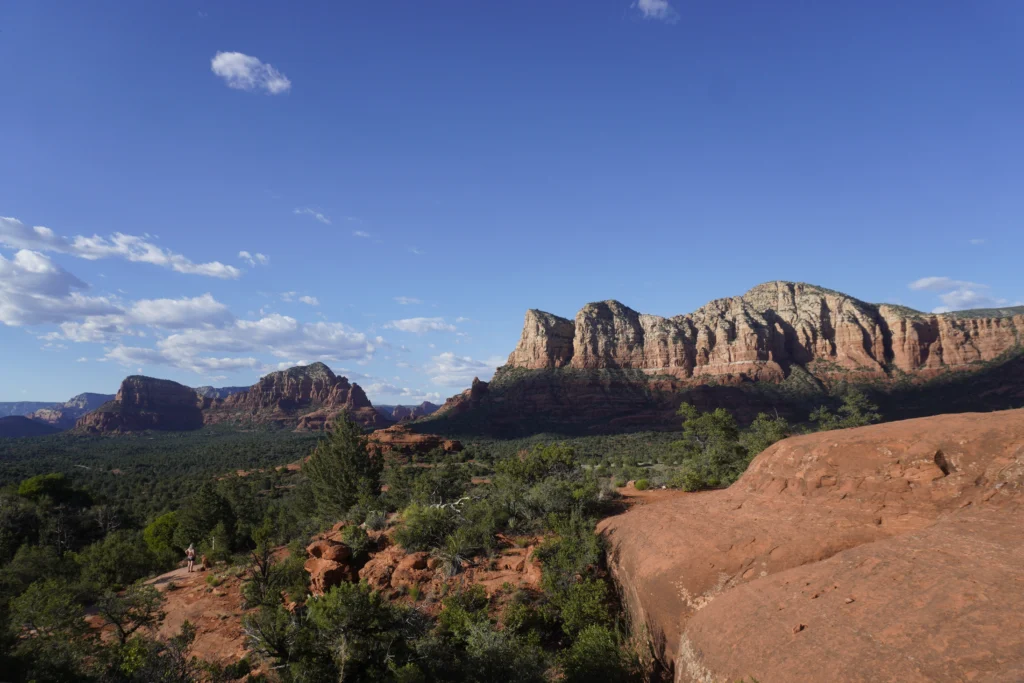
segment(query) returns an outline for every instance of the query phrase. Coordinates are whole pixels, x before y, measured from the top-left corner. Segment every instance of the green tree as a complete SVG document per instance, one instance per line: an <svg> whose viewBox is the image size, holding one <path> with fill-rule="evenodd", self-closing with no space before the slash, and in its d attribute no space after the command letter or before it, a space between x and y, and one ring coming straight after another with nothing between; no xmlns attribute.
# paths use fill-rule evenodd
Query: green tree
<svg viewBox="0 0 1024 683"><path fill-rule="evenodd" d="M842 402L836 413L832 413L827 406L821 406L810 414L810 421L818 423L819 430L823 431L864 426L881 421L882 417L878 410L878 406L872 402L864 392L856 388L851 388L844 394Z"/></svg>
<svg viewBox="0 0 1024 683"><path fill-rule="evenodd" d="M120 530L107 535L104 539L89 546L82 551L77 558L81 569L81 577L86 586L98 592L108 588L116 589L127 586L149 574L156 566L156 559L138 531Z"/></svg>
<svg viewBox="0 0 1024 683"><path fill-rule="evenodd" d="M694 406L685 403L680 406L679 413L683 418L683 438L677 445L683 454L684 460L681 480L673 483L689 491L729 485L744 471L748 462L747 450L740 444L740 434L738 426L732 415L722 407L710 412L701 412Z"/></svg>
<svg viewBox="0 0 1024 683"><path fill-rule="evenodd" d="M20 596L10 602L10 630L18 638L15 653L28 664L29 679L40 681L55 681L78 680L84 678L86 658L95 648L95 641L85 620L83 606L74 598L74 590L65 582L50 579L35 582Z"/></svg>
<svg viewBox="0 0 1024 683"><path fill-rule="evenodd" d="M790 436L792 432L792 428L786 419L777 415L773 416L760 412L755 419L740 437L740 442L747 452L749 458L753 458L775 443Z"/></svg>
<svg viewBox="0 0 1024 683"><path fill-rule="evenodd" d="M174 541L174 535L178 526L177 515L172 511L159 516L144 528L143 537L147 545L158 561L161 566L166 567L174 564L183 555L183 548L178 547Z"/></svg>
<svg viewBox="0 0 1024 683"><path fill-rule="evenodd" d="M319 516L325 519L342 519L362 496L377 497L380 492L380 480L383 466L380 458L371 457L367 450L365 438L360 427L343 412L334 422L332 431L319 442L313 453L302 467L311 485Z"/></svg>
<svg viewBox="0 0 1024 683"><path fill-rule="evenodd" d="M157 589L152 586L133 584L122 593L107 591L96 603L97 612L107 624L112 626L121 645L125 645L128 639L139 630L145 628L154 628L165 616L161 609L163 598Z"/></svg>

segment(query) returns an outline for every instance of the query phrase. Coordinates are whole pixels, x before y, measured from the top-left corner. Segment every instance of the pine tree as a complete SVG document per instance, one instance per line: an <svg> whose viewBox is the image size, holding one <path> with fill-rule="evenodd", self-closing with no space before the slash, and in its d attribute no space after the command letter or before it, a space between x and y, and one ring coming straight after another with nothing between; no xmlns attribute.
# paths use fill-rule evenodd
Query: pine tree
<svg viewBox="0 0 1024 683"><path fill-rule="evenodd" d="M361 498L378 496L383 465L378 458L371 457L366 448L366 440L359 426L344 413L335 418L332 431L320 441L309 460L304 464L303 469L311 485L319 516L326 519L341 519Z"/></svg>

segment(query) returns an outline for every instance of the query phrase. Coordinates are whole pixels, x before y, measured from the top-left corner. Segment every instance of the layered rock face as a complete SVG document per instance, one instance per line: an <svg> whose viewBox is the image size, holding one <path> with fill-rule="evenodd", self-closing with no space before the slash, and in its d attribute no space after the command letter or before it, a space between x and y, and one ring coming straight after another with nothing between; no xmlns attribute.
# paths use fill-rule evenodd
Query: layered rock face
<svg viewBox="0 0 1024 683"><path fill-rule="evenodd" d="M1009 309L1001 316L929 315L894 306L869 304L837 292L802 283L772 282L757 286L741 296L712 301L694 313L670 318L641 314L615 301L587 304L577 315L574 322L538 311L528 310L522 336L506 367L532 369L568 367L582 369L638 369L647 374L702 379L781 381L794 364L803 366L820 379L888 378L894 370L925 378L948 369L967 369L973 364L994 359L1020 345L1024 334L1024 309Z"/></svg>
<svg viewBox="0 0 1024 683"><path fill-rule="evenodd" d="M390 423L378 414L359 385L350 383L347 378L336 375L322 362L268 374L247 390L233 394L223 399L205 400L205 422L210 423L244 420L259 423L270 423L307 430L322 430L343 410L363 426L385 426Z"/></svg>
<svg viewBox="0 0 1024 683"><path fill-rule="evenodd" d="M764 683L799 680L865 681L1018 680L1024 678L1024 591L1009 588L1024 584L1024 409L992 413L948 415L789 438L758 455L742 478L728 490L688 494L642 506L602 522L599 529L610 541L610 565L636 623L645 625L663 662L674 667L676 681L733 681L753 677Z"/></svg>
<svg viewBox="0 0 1024 683"><path fill-rule="evenodd" d="M389 420L400 422L410 421L431 415L439 409L438 405L425 401L416 406L400 405L377 405L376 408L379 413Z"/></svg>
<svg viewBox="0 0 1024 683"><path fill-rule="evenodd" d="M81 417L76 424L76 430L88 433L115 433L148 430L188 430L200 428L203 424L203 417L198 397L192 389L172 381L141 376L130 376L124 380L114 399L104 404L96 410Z"/></svg>
<svg viewBox="0 0 1024 683"><path fill-rule="evenodd" d="M84 393L74 397L65 403L38 410L28 415L30 419L50 425L59 429L70 429L74 427L78 419L87 413L116 398L112 395L89 393Z"/></svg>
<svg viewBox="0 0 1024 683"><path fill-rule="evenodd" d="M196 393L200 398L218 399L222 399L234 394L245 391L250 387L215 387L206 385L194 388Z"/></svg>

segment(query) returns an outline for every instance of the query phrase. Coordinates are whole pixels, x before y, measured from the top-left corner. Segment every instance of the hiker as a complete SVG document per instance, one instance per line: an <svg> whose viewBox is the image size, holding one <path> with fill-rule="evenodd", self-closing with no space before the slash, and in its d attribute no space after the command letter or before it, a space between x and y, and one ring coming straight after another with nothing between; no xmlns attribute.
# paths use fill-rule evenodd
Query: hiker
<svg viewBox="0 0 1024 683"><path fill-rule="evenodd" d="M186 551L186 555L188 566L188 571L189 573L193 572L193 568L196 556L196 552L193 544L191 543Z"/></svg>

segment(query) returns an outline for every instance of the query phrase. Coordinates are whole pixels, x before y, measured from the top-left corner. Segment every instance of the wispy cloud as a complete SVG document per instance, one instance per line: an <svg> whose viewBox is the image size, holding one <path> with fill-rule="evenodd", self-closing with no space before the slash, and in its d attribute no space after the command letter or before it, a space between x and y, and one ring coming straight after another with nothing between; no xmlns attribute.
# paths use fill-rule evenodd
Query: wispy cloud
<svg viewBox="0 0 1024 683"><path fill-rule="evenodd" d="M452 332L456 330L455 326L446 322L444 318L438 317L417 317L407 319L393 320L386 324L384 328L394 329L405 332L420 334L433 331L447 331Z"/></svg>
<svg viewBox="0 0 1024 683"><path fill-rule="evenodd" d="M468 356L458 356L451 352L444 352L432 358L432 362L425 367L425 371L429 374L432 381L440 385L459 387L469 386L474 378L482 378L486 380L492 376L496 368L504 363L504 359L497 357L493 357L486 360L476 360Z"/></svg>
<svg viewBox="0 0 1024 683"><path fill-rule="evenodd" d="M412 305L421 304L422 302L420 299L412 297L398 296L394 297L394 301L401 305Z"/></svg>
<svg viewBox="0 0 1024 683"><path fill-rule="evenodd" d="M251 267L254 267L258 265L268 265L270 258L259 252L253 253L244 250L239 252L238 257L241 259Z"/></svg>
<svg viewBox="0 0 1024 683"><path fill-rule="evenodd" d="M169 268L177 272L229 279L238 278L243 272L239 269L216 261L205 263L195 263L184 256L158 246L145 237L116 233L107 238L96 235L89 237L79 235L70 239L59 236L50 228L39 226L30 228L17 219L9 217L0 217L0 244L11 248L32 250L38 252L57 252L89 260L96 260L114 257L134 262L142 262Z"/></svg>
<svg viewBox="0 0 1024 683"><path fill-rule="evenodd" d="M969 242L971 245L978 246L986 244L987 240L983 238L976 238L974 239L970 239Z"/></svg>
<svg viewBox="0 0 1024 683"><path fill-rule="evenodd" d="M297 215L308 215L312 217L316 220L324 224L329 225L332 223L330 217L314 209L307 207L302 208L297 208L292 212Z"/></svg>
<svg viewBox="0 0 1024 683"><path fill-rule="evenodd" d="M261 90L273 95L282 94L288 91L291 87L291 82L285 75L269 64L263 62L255 57L238 52L217 52L211 62L211 71L224 80L230 88L247 91L254 91Z"/></svg>
<svg viewBox="0 0 1024 683"><path fill-rule="evenodd" d="M409 247L408 251L413 254L416 255L423 255L424 252L417 247L413 246Z"/></svg>
<svg viewBox="0 0 1024 683"><path fill-rule="evenodd" d="M298 300L302 303L312 306L318 306L321 304L316 297L310 296L301 296Z"/></svg>
<svg viewBox="0 0 1024 683"><path fill-rule="evenodd" d="M365 231L357 230L352 232L353 236L360 238L370 238L371 234Z"/></svg>
<svg viewBox="0 0 1024 683"><path fill-rule="evenodd" d="M932 312L939 313L980 308L990 308L1010 305L1010 301L1005 298L995 296L991 294L989 285L939 276L932 276L915 280L908 285L911 290L937 292L941 305L933 308Z"/></svg>
<svg viewBox="0 0 1024 683"><path fill-rule="evenodd" d="M643 18L646 19L662 21L668 23L674 23L678 21L679 15L667 0L636 0L633 7L637 8Z"/></svg>

